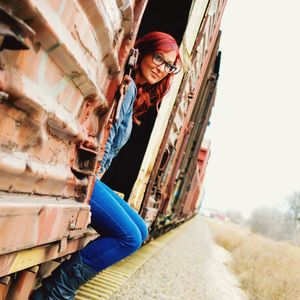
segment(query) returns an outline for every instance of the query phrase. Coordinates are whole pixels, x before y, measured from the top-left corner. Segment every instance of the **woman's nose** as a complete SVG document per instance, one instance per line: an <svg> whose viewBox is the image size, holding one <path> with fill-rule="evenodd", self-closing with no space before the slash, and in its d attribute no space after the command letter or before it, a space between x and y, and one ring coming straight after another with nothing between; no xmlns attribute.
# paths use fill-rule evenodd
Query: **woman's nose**
<svg viewBox="0 0 300 300"><path fill-rule="evenodd" d="M160 64L162 65L157 66L158 70L161 70L159 71L164 72L164 64Z"/></svg>

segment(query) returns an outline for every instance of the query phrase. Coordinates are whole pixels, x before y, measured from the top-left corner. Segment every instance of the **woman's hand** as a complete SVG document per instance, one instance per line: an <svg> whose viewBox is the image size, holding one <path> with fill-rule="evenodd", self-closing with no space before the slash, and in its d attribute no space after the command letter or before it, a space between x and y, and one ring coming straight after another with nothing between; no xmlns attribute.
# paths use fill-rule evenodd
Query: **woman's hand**
<svg viewBox="0 0 300 300"><path fill-rule="evenodd" d="M123 100L127 92L128 87L132 79L129 75L125 75L121 84L120 85L119 90L120 96L117 103L116 111L114 117L113 123L117 122L119 119L120 112Z"/></svg>
<svg viewBox="0 0 300 300"><path fill-rule="evenodd" d="M127 75L125 75L122 82L121 82L119 90L120 94L120 99L123 99L127 91L127 89L132 79L131 76Z"/></svg>

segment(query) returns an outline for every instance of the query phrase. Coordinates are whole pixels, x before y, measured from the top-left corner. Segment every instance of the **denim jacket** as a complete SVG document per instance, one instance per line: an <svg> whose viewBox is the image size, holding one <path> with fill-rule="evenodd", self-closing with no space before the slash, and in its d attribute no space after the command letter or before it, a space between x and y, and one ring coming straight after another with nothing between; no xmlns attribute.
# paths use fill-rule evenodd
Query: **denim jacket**
<svg viewBox="0 0 300 300"><path fill-rule="evenodd" d="M133 80L130 81L127 91L122 103L118 121L114 123L110 131L109 136L105 145L105 149L104 154L101 161L101 165L100 174L107 170L111 163L113 159L128 140L131 134L133 118L132 119L134 102L137 94L137 89L135 84Z"/></svg>

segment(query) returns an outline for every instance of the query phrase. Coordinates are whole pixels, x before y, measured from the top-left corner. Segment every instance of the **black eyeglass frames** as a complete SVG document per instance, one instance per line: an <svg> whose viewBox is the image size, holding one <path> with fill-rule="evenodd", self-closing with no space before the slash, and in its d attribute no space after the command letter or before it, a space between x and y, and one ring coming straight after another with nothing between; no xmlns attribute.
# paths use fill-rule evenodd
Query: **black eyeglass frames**
<svg viewBox="0 0 300 300"><path fill-rule="evenodd" d="M158 53L154 53L152 57L152 62L158 66L159 66L164 64L164 68L165 72L169 73L173 73L175 72L177 68L176 66L165 61L163 57L159 54Z"/></svg>

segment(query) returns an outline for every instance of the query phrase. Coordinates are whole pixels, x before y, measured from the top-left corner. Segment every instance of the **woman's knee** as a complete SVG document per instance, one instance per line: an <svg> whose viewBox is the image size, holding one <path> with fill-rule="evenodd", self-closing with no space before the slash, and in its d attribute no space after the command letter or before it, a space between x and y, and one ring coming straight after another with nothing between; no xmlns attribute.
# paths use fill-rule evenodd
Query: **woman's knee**
<svg viewBox="0 0 300 300"><path fill-rule="evenodd" d="M134 231L136 232L132 232L125 237L122 241L123 245L125 246L128 253L130 254L134 252L140 248L143 242L141 234L139 230Z"/></svg>
<svg viewBox="0 0 300 300"><path fill-rule="evenodd" d="M139 228L141 236L142 242L143 243L146 239L148 235L148 228L145 222L143 222L141 226Z"/></svg>
<svg viewBox="0 0 300 300"><path fill-rule="evenodd" d="M143 243L146 239L148 235L148 229L145 223L143 223L143 226L139 226L137 230L133 233L127 236L124 242L127 247L133 252L140 248Z"/></svg>

